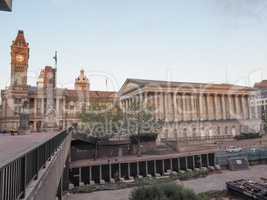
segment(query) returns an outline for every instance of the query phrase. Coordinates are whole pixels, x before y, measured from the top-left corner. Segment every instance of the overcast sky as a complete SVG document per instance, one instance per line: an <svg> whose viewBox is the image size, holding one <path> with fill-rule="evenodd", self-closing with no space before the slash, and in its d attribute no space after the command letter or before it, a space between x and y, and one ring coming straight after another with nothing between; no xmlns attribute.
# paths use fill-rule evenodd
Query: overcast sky
<svg viewBox="0 0 267 200"><path fill-rule="evenodd" d="M261 0L48 0L44 1L36 0L13 0L13 13L0 12L0 88L7 86L10 80L10 44L15 37L19 29L24 30L26 38L30 45L29 84L35 85L40 69L44 66L53 64L52 58L55 50L58 50L58 83L60 87L72 88L81 68L85 70L91 81L91 88L95 90L106 90L105 80L108 79L108 90L118 90L126 78L138 78L147 79L220 83L224 82L245 85L251 85L256 81L267 78L267 0Z"/></svg>

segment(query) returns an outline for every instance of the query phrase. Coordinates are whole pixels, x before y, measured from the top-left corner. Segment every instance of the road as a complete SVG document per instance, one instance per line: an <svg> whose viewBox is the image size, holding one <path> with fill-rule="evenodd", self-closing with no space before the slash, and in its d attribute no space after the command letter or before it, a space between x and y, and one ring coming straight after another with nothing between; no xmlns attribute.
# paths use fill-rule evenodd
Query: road
<svg viewBox="0 0 267 200"><path fill-rule="evenodd" d="M213 190L225 190L225 182L238 179L244 178L259 179L264 176L267 178L267 165L252 166L249 170L237 171L229 171L227 170L220 174L213 174L208 176L204 178L185 181L182 182L184 186L192 189L198 193L205 192ZM96 192L88 194L70 194L65 196L63 200L128 200L129 195L132 190L131 188L127 189L112 191L106 191Z"/></svg>

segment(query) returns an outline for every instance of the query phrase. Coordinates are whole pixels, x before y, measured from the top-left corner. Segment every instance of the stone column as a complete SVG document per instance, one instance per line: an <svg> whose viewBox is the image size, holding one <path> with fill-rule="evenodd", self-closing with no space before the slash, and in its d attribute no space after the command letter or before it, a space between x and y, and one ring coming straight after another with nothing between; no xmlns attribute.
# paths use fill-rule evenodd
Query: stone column
<svg viewBox="0 0 267 200"><path fill-rule="evenodd" d="M230 114L232 120L234 117L234 106L233 102L234 104L233 100L233 96L231 95L229 96L230 100L229 98L230 102Z"/></svg>
<svg viewBox="0 0 267 200"><path fill-rule="evenodd" d="M158 96L156 91L154 94L154 115L156 120L160 119L159 118L159 111L158 100Z"/></svg>
<svg viewBox="0 0 267 200"><path fill-rule="evenodd" d="M200 167L201 169L203 165L202 162L202 155L200 155L200 156L199 159L200 157L199 163L200 161Z"/></svg>
<svg viewBox="0 0 267 200"><path fill-rule="evenodd" d="M251 109L250 99L248 95L246 97L247 111L247 119L251 119L251 110L250 107Z"/></svg>
<svg viewBox="0 0 267 200"><path fill-rule="evenodd" d="M177 121L182 121L183 117L182 119L182 99L181 95L177 93L178 104L176 105L177 107Z"/></svg>
<svg viewBox="0 0 267 200"><path fill-rule="evenodd" d="M93 167L89 166L89 180L90 184L92 180L92 168Z"/></svg>
<svg viewBox="0 0 267 200"><path fill-rule="evenodd" d="M165 115L164 104L164 94L162 91L160 94L160 112L161 120L165 121L166 117Z"/></svg>
<svg viewBox="0 0 267 200"><path fill-rule="evenodd" d="M204 97L204 120L209 120L209 116L208 101L208 94L206 94L202 97Z"/></svg>
<svg viewBox="0 0 267 200"><path fill-rule="evenodd" d="M158 173L157 172L156 164L156 160L154 160L154 174Z"/></svg>
<svg viewBox="0 0 267 200"><path fill-rule="evenodd" d="M128 166L128 178L131 177L130 164L129 162L127 166Z"/></svg>
<svg viewBox="0 0 267 200"><path fill-rule="evenodd" d="M173 121L174 120L174 116L173 101L172 94L170 93L168 93L168 107L169 121Z"/></svg>
<svg viewBox="0 0 267 200"><path fill-rule="evenodd" d="M179 172L181 168L180 165L180 158L178 156L177 161L178 170Z"/></svg>
<svg viewBox="0 0 267 200"><path fill-rule="evenodd" d="M144 108L147 109L148 105L148 92L144 92L144 101L143 99L144 104Z"/></svg>
<svg viewBox="0 0 267 200"><path fill-rule="evenodd" d="M239 96L237 95L235 96L236 110L236 115L237 117L235 118L240 119L241 116L240 113L241 115L240 106Z"/></svg>
<svg viewBox="0 0 267 200"><path fill-rule="evenodd" d="M214 94L214 102L215 106L214 104L215 110L215 119L218 120L220 119L220 109L219 105L218 96L217 94Z"/></svg>
<svg viewBox="0 0 267 200"><path fill-rule="evenodd" d="M174 121L177 122L178 121L178 117L177 102L177 94L175 91L173 94L174 109Z"/></svg>
<svg viewBox="0 0 267 200"><path fill-rule="evenodd" d="M112 175L112 170L111 166L113 165L109 164L109 180L111 183Z"/></svg>
<svg viewBox="0 0 267 200"><path fill-rule="evenodd" d="M247 108L248 108L246 102L246 96L243 95L242 98L242 107L243 113L242 118L245 120L249 118L247 117L248 113Z"/></svg>
<svg viewBox="0 0 267 200"><path fill-rule="evenodd" d="M147 177L149 173L148 170L148 161L145 161L145 165L146 169L145 167L146 171L146 175Z"/></svg>
<svg viewBox="0 0 267 200"><path fill-rule="evenodd" d="M173 163L171 158L170 161L170 170L173 171Z"/></svg>
<svg viewBox="0 0 267 200"><path fill-rule="evenodd" d="M187 171L188 168L188 157L185 157L185 167Z"/></svg>
<svg viewBox="0 0 267 200"><path fill-rule="evenodd" d="M203 99L204 101L203 95L201 92L199 95L199 118L202 122L205 118L204 117L204 103Z"/></svg>
<svg viewBox="0 0 267 200"><path fill-rule="evenodd" d="M169 119L169 112L168 107L169 109L168 103L169 105L168 98L168 93L164 93L164 98L165 102L164 105L165 121L167 121L168 123Z"/></svg>
<svg viewBox="0 0 267 200"><path fill-rule="evenodd" d="M100 165L99 168L99 179L100 181L103 180L102 173L102 165Z"/></svg>
<svg viewBox="0 0 267 200"><path fill-rule="evenodd" d="M163 175L165 172L165 164L163 159L162 161L162 169Z"/></svg>
<svg viewBox="0 0 267 200"><path fill-rule="evenodd" d="M191 104L190 103L191 107L190 105L191 108L190 111L191 113L190 117L191 115L191 120L195 120L195 111L194 98L194 94L192 94L190 95L191 99L190 97L191 102L190 100Z"/></svg>
<svg viewBox="0 0 267 200"><path fill-rule="evenodd" d="M225 96L224 93L221 97L222 103L222 115L224 120L227 119L226 103L225 100Z"/></svg>
<svg viewBox="0 0 267 200"><path fill-rule="evenodd" d="M140 167L139 169L140 165L139 167L139 162L137 162L137 178L140 174Z"/></svg>
<svg viewBox="0 0 267 200"><path fill-rule="evenodd" d="M181 107L183 107L182 111L183 121L187 121L188 120L187 117L187 111L186 107L187 109L186 102L186 96L183 92L182 97L182 102L183 106Z"/></svg>
<svg viewBox="0 0 267 200"><path fill-rule="evenodd" d="M208 117L207 116L208 120L212 120L213 119L212 112L212 105L211 98L210 94L207 94L207 103Z"/></svg>
<svg viewBox="0 0 267 200"><path fill-rule="evenodd" d="M121 163L119 163L118 166L119 169L118 170L119 180L121 177Z"/></svg>

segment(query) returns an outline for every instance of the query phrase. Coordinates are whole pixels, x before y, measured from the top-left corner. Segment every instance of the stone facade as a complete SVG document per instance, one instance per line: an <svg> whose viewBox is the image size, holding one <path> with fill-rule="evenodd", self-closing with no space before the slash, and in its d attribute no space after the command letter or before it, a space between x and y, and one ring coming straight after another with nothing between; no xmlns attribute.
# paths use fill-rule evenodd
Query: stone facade
<svg viewBox="0 0 267 200"><path fill-rule="evenodd" d="M258 108L249 106L251 99L255 99L256 92L253 88L226 84L214 84L192 83L171 82L131 79L127 79L119 92L121 105L126 113L128 111L132 103L141 103L148 107L152 107L154 118L166 122L159 137L167 139L190 138L190 137L197 138L218 137L227 138L235 136L243 132L261 132L261 122Z"/></svg>
<svg viewBox="0 0 267 200"><path fill-rule="evenodd" d="M85 111L91 103L97 102L98 103L111 104L117 99L117 92L99 91L91 91L89 87L89 81L85 74L86 73L82 70L74 85L74 89L57 88L56 83L56 69L47 65L41 72L37 82L37 86L29 86L27 83L27 77L29 54L29 44L26 42L23 31L19 31L17 36L11 47L11 83L6 89L1 91L1 99L2 104L0 107L0 128L4 130L18 130L20 125L20 117L22 113L28 114L29 118L29 128L33 131L41 131L45 130L49 123L54 122L56 128L60 129L65 128L75 123L79 122L80 117L80 113Z"/></svg>
<svg viewBox="0 0 267 200"><path fill-rule="evenodd" d="M265 132L267 131L267 80L264 80L260 82L255 84L254 89L255 87L258 91L258 94L256 99L250 103L253 108L255 106L260 110L262 121L263 119Z"/></svg>

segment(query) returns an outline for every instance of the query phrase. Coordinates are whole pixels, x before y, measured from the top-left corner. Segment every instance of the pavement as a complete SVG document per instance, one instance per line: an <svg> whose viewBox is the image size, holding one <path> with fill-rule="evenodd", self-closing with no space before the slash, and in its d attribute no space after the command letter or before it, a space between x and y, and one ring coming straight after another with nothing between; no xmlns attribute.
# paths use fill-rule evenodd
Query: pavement
<svg viewBox="0 0 267 200"><path fill-rule="evenodd" d="M49 133L45 132L47 133L34 133L26 135L10 136L12 135L4 134L0 134L0 168L7 163L8 163L21 155L22 155L31 149L43 143L51 138L57 134L55 133Z"/></svg>
<svg viewBox="0 0 267 200"><path fill-rule="evenodd" d="M208 176L204 178L194 179L195 180L182 181L182 184L186 187L193 189L197 193L207 192L212 190L221 191L226 189L225 182L240 179L246 178L256 180L258 180L263 177L267 178L267 165L258 165L254 166L247 170L237 171L232 171L226 170L219 174L213 174ZM65 195L64 200L127 200L133 188L129 188L127 189L111 191L105 191L97 192L86 194L71 194Z"/></svg>

